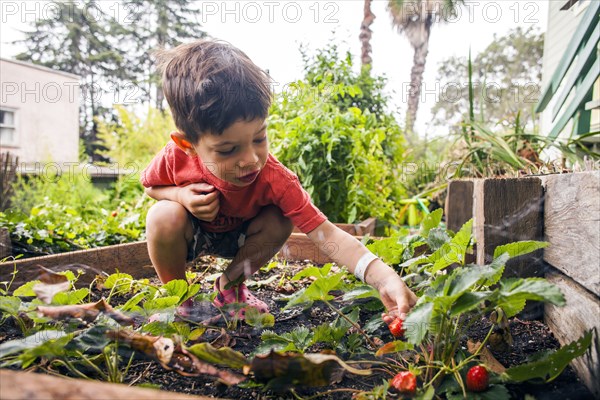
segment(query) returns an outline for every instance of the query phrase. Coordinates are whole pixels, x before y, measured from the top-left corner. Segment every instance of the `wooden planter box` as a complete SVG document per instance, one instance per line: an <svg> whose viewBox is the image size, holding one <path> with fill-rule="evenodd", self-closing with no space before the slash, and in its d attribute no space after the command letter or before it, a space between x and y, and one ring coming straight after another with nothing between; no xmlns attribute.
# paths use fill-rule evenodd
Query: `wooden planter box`
<svg viewBox="0 0 600 400"><path fill-rule="evenodd" d="M591 352L573 361L572 366L584 383L596 396L600 396L600 285L600 171L512 179L479 179L454 181L450 183L446 206L447 225L449 229L456 230L470 218L474 218L473 230L477 243L477 263L490 262L496 246L521 240L543 240L551 243L547 248L509 261L504 275L525 277L542 276L559 287L565 296L567 303L565 307L545 306L543 310L544 320L562 345L578 339L588 330L594 330Z"/></svg>
<svg viewBox="0 0 600 400"><path fill-rule="evenodd" d="M126 385L78 379L63 378L29 372L20 372L9 370L0 370L0 398L4 400L95 400L99 399L130 400L216 400L211 397L189 395L146 388L131 387Z"/></svg>
<svg viewBox="0 0 600 400"><path fill-rule="evenodd" d="M77 286L88 286L97 274L120 272L129 274L139 279L156 276L148 254L146 242L137 242L26 259L10 262L0 263L0 281L10 281L15 267L18 273L12 287L16 288L27 281L37 279L39 272L39 265L51 268L56 271L82 269L87 272L77 280ZM117 400L144 399L204 400L209 398L200 396L193 396L157 390L136 388L120 385L74 379L66 379L31 373L0 370L0 399L23 399L38 400L75 398L92 400L98 398L98 393L102 393L104 397ZM306 235L295 230L278 255L286 260L301 261L307 260L319 264L330 262L329 258L319 251ZM335 224L359 240L365 235L374 235L376 220L371 218L359 224Z"/></svg>
<svg viewBox="0 0 600 400"><path fill-rule="evenodd" d="M74 270L81 268L87 272L79 278L77 284L82 286L90 284L97 274L120 272L129 274L139 279L156 276L154 269L151 264L147 249L147 245L145 241L132 243L109 246L92 249L24 259L11 262L0 263L0 281L10 281L15 266L19 272L13 285L15 288L29 280L37 279L39 272L38 266L51 267L57 271L69 269ZM319 250L306 235L296 230L284 245L279 254L281 258L292 261L302 261L307 260L320 265L332 261ZM375 231L376 219L371 218L359 224L335 224L340 228L353 235L359 240L365 235L373 235Z"/></svg>

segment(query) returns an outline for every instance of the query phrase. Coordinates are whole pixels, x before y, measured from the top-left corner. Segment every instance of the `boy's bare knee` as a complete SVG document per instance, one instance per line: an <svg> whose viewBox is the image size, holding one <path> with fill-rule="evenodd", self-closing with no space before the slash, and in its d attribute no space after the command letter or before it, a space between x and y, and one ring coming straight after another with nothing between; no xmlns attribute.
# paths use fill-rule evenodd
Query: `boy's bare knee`
<svg viewBox="0 0 600 400"><path fill-rule="evenodd" d="M185 231L188 223L188 214L186 209L180 204L174 201L162 200L152 206L148 212L146 220L146 226L149 233L153 231L168 235Z"/></svg>

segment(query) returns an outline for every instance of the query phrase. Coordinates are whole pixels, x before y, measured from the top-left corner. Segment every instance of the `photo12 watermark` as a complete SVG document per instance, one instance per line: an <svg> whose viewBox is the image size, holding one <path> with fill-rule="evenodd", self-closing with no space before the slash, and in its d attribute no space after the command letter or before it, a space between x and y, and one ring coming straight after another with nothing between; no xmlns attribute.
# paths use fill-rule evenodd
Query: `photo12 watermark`
<svg viewBox="0 0 600 400"><path fill-rule="evenodd" d="M260 2L254 1L202 1L200 5L200 22L204 24L211 22L228 23L289 23L293 24L306 23L324 23L335 24L339 23L340 2L334 1L264 1Z"/></svg>

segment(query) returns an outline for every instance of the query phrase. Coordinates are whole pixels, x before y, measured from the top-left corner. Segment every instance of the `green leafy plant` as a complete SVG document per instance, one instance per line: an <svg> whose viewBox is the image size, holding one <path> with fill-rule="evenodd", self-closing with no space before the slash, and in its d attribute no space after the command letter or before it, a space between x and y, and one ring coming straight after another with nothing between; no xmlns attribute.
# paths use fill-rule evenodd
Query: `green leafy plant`
<svg viewBox="0 0 600 400"><path fill-rule="evenodd" d="M89 170L72 168L59 175L21 176L13 187L13 203L17 206L0 213L0 227L8 228L14 255L34 256L135 241L143 238L145 225L145 216L151 204L151 199L144 195L135 172L122 176L109 189L101 190L94 186L89 175Z"/></svg>
<svg viewBox="0 0 600 400"><path fill-rule="evenodd" d="M571 165L578 163L583 164L586 156L596 159L600 159L600 155L592 149L585 145L584 141L599 136L600 132L591 132L586 135L564 139L549 138L535 133L525 133L525 123L521 121L521 112L517 113L514 121L507 123L509 127L500 131L494 130L484 122L484 109L480 110L482 118L476 119L475 115L472 62L469 54L468 65L469 105L468 117L461 125L460 141L466 148L459 165L455 171L455 177L470 176L480 177L505 175L551 173L566 168L565 161L569 161ZM552 148L559 151L562 156L559 165L543 161L540 155L547 149Z"/></svg>
<svg viewBox="0 0 600 400"><path fill-rule="evenodd" d="M495 251L493 261L487 265L467 264L466 257L473 245L471 233L472 221L467 222L455 235L438 227L441 221L441 210L437 210L425 218L419 234L407 237L395 236L370 246L373 251L381 251L381 257L397 267L409 286L418 294L419 300L403 322L408 346L396 341L380 349L380 354L399 354L413 347L419 356L411 360L402 357L397 361L403 368L417 371L422 384L420 390L421 395L431 388L450 394L457 393L466 397L465 375L468 368L476 363L494 331L501 326L506 327L505 321L522 311L527 301L543 301L562 307L566 301L558 288L541 278L502 278L505 265L510 258L526 254L547 246L544 242L525 241L499 246ZM558 350L555 360L546 359L533 367L513 367L496 379L488 390L505 399L508 393L500 384L501 380L510 381L518 377L523 380L535 378L551 379L561 372L570 360L585 352L590 338L586 335L584 339L566 348L574 350ZM485 316L491 316L493 323L483 341L473 345L471 355L461 348L462 338L468 334L470 328Z"/></svg>
<svg viewBox="0 0 600 400"><path fill-rule="evenodd" d="M344 269L328 263L322 267L306 266L291 279L303 288L289 297L285 309L316 306L325 308L335 317L312 328L298 327L285 332L268 329L276 323L272 315L251 317L252 332L260 332L261 342L248 357L222 343L229 343L238 325L227 320L225 328L198 324L183 318L175 319L175 307L192 297L197 301L210 301L214 293L199 293L198 275L188 274L188 280L175 280L161 286L119 272L95 280L89 287L77 288L72 285L79 276L71 271L56 275L47 270L49 277L25 283L9 294L11 282L4 283L6 290L0 293L0 308L3 320L23 318L23 337L0 344L0 366L28 368L33 365L50 373L117 382L125 382L132 367L142 356L158 363L164 368L188 376L209 375L231 385L258 386L275 390L293 390L295 385L314 386L331 384L339 368L356 375L369 375L375 370L390 376L367 391L345 388L338 391L351 392L356 399L382 399L404 390L418 398L509 398L505 384L525 381L546 382L555 379L572 359L585 353L592 343L591 333L560 349L536 355L524 364L498 370L492 363L487 346L493 334L499 330L510 337L508 319L518 314L530 299L563 306L564 298L557 288L541 278L501 278L507 260L546 247L544 242L525 241L498 246L489 265L469 264L468 259L473 247L472 223L468 222L456 233L443 229L441 209L426 215L417 234L404 230L367 245L395 269L420 298L394 337L383 324L380 314L382 304L375 289L358 281ZM467 340L471 327L487 317L491 323L484 339L477 342ZM88 304L93 288L102 291L102 300ZM411 377L409 386L393 381L398 375ZM468 371L477 371L485 378L474 382ZM146 318L157 314L166 316L150 323ZM372 370L354 368L356 364L369 365ZM323 349L324 353L312 353L316 349ZM278 279L268 278L271 285Z"/></svg>
<svg viewBox="0 0 600 400"><path fill-rule="evenodd" d="M352 70L351 58L340 59L334 47L319 52L315 58L306 57L307 73L305 80L295 82L285 91L277 96L270 111L269 130L273 153L287 166L298 175L303 185L311 195L312 200L331 220L350 223L370 217L396 222L397 210L395 200L403 196L400 186L392 184L397 176L396 167L403 159L403 136L392 114L387 112L381 85L367 75L356 75Z"/></svg>
<svg viewBox="0 0 600 400"><path fill-rule="evenodd" d="M99 120L98 129L98 137L105 150L98 150L97 153L123 168L132 168L136 171L140 172L162 148L170 140L169 135L175 128L171 115L167 112L152 108L145 111L143 119L125 106L119 105L114 107L116 121Z"/></svg>

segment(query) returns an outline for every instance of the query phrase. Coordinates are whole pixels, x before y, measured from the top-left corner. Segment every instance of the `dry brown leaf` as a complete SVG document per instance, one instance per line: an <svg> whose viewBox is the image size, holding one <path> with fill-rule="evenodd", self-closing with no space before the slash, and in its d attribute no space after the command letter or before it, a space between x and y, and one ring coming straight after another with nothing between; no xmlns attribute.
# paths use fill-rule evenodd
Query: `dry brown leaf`
<svg viewBox="0 0 600 400"><path fill-rule="evenodd" d="M143 353L148 356L157 360L162 364L167 365L171 361L175 348L173 340L159 336L145 335L129 330L124 329L120 330L111 330L107 331L107 336L112 339L127 344L135 350Z"/></svg>
<svg viewBox="0 0 600 400"><path fill-rule="evenodd" d="M232 347L235 346L235 339L233 338L222 328L221 330L221 334L211 342L211 345L216 348L228 347Z"/></svg>
<svg viewBox="0 0 600 400"><path fill-rule="evenodd" d="M53 319L60 320L70 318L77 318L89 323L95 320L101 311L122 325L133 325L134 323L133 319L118 311L113 309L103 298L97 302L91 303L74 305L54 306L38 306L37 310L40 314Z"/></svg>
<svg viewBox="0 0 600 400"><path fill-rule="evenodd" d="M39 271L39 275L38 279L43 283L48 284L56 284L66 282L68 282L68 278L63 274L59 274L51 270L40 265L38 265Z"/></svg>
<svg viewBox="0 0 600 400"><path fill-rule="evenodd" d="M60 292L68 291L71 287L71 284L66 276L55 272L38 264L40 271L39 280L42 282L33 286L33 290L38 298L47 304L51 304L54 295Z"/></svg>
<svg viewBox="0 0 600 400"><path fill-rule="evenodd" d="M257 381L267 382L270 389L281 390L291 386L301 385L306 386L324 386L339 380L344 371L362 375L371 375L371 370L362 370L351 367L334 355L316 353L312 354L282 353L272 351L268 355L256 356L249 367L243 369L246 374L253 373Z"/></svg>
<svg viewBox="0 0 600 400"><path fill-rule="evenodd" d="M227 371L219 369L210 364L201 361L193 354L189 352L179 344L176 345L173 340L159 336L147 335L143 335L139 333L127 330L120 330L118 331L108 331L107 336L112 339L120 341L127 344L135 350L139 351L156 360L167 370L173 370L179 374L185 376L190 376L209 375L214 376L227 385L234 385L242 382L247 379L240 375Z"/></svg>
<svg viewBox="0 0 600 400"><path fill-rule="evenodd" d="M506 369L493 355L485 346L480 352L479 355L481 362L490 370L498 374L502 374ZM467 348L469 353L474 354L481 345L481 342L474 342L468 339L467 344Z"/></svg>

